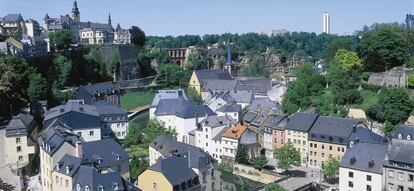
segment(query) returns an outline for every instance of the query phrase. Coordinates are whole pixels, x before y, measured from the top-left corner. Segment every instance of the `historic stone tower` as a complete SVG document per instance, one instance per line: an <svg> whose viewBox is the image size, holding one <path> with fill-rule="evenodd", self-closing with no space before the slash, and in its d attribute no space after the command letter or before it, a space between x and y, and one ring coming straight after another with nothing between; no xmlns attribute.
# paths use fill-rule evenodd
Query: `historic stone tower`
<svg viewBox="0 0 414 191"><path fill-rule="evenodd" d="M78 1L74 0L73 4L72 13L72 18L74 22L80 22L80 14L79 10L77 6L77 2Z"/></svg>

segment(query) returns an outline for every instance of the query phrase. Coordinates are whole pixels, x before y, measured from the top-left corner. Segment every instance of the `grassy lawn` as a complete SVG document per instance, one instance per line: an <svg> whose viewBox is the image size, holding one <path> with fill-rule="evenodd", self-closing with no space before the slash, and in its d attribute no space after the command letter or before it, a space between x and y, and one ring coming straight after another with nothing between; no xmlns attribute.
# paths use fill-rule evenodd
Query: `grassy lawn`
<svg viewBox="0 0 414 191"><path fill-rule="evenodd" d="M376 92L375 92L367 90L363 90L359 92L361 93L361 95L363 98L363 102L360 104L356 104L352 106L352 108L359 109L367 110L369 107L369 106L373 105L378 102L379 96Z"/></svg>
<svg viewBox="0 0 414 191"><path fill-rule="evenodd" d="M134 92L128 93L122 96L121 101L123 109L124 107L126 110L130 110L140 106L142 106L150 104L153 99L155 95L156 94L152 91L148 91L144 92L140 91L141 92Z"/></svg>

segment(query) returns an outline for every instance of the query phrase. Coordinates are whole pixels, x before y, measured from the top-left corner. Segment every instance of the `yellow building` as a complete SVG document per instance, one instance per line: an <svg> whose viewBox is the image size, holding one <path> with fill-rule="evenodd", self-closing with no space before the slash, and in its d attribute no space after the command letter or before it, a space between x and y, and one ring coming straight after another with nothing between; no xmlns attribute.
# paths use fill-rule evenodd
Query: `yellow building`
<svg viewBox="0 0 414 191"><path fill-rule="evenodd" d="M363 141L376 142L381 142L384 138L372 132L361 122L357 120L351 119L339 118L327 116L319 116L312 127L309 133L309 166L316 167L322 167L330 157L337 159L340 161L344 155L348 147L352 147L355 142Z"/></svg>
<svg viewBox="0 0 414 191"><path fill-rule="evenodd" d="M204 82L208 79L227 80L231 80L231 76L230 75L227 71L221 70L195 70L193 72L189 82L189 88L191 88L195 90L200 96L201 94L201 88Z"/></svg>
<svg viewBox="0 0 414 191"><path fill-rule="evenodd" d="M138 177L138 188L145 191L173 191L177 190L188 191L196 191L200 190L200 184L198 175L189 167L188 161L189 159L173 156L167 158L159 160L155 164L151 166Z"/></svg>
<svg viewBox="0 0 414 191"><path fill-rule="evenodd" d="M308 133L312 127L312 126L318 117L318 115L316 114L305 113L301 113L297 112L299 113L295 113L288 119L287 123L286 128L285 142L289 142L292 143L295 148L299 151L300 151L301 157L301 161L302 165L307 165L308 163L309 149L308 137Z"/></svg>
<svg viewBox="0 0 414 191"><path fill-rule="evenodd" d="M30 137L30 132L34 127L34 121L32 116L25 114L20 113L12 118L8 124L6 128L6 132L4 140L4 145L0 145L0 147L5 147L0 152L5 152L0 154L4 154L6 160L5 161L7 165L16 165L20 168L26 165L30 162L33 157L35 153L35 144L34 140Z"/></svg>

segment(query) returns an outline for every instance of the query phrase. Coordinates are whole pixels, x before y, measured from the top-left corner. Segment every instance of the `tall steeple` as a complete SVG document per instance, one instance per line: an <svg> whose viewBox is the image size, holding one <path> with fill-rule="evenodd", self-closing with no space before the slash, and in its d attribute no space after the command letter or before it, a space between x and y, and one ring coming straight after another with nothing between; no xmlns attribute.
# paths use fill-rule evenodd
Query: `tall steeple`
<svg viewBox="0 0 414 191"><path fill-rule="evenodd" d="M229 33L228 38L226 43L227 47L227 51L226 62L224 68L224 70L227 70L231 76L232 72L232 68L231 53L231 46L230 39L230 35Z"/></svg>
<svg viewBox="0 0 414 191"><path fill-rule="evenodd" d="M111 25L111 16L109 12L108 19L108 24Z"/></svg>
<svg viewBox="0 0 414 191"><path fill-rule="evenodd" d="M227 44L226 42L227 46L227 54L226 61L226 65L231 65L231 47L230 38L230 34L228 35Z"/></svg>
<svg viewBox="0 0 414 191"><path fill-rule="evenodd" d="M77 6L77 1L75 0L73 1L72 14L72 18L74 22L80 22L80 14L79 10Z"/></svg>

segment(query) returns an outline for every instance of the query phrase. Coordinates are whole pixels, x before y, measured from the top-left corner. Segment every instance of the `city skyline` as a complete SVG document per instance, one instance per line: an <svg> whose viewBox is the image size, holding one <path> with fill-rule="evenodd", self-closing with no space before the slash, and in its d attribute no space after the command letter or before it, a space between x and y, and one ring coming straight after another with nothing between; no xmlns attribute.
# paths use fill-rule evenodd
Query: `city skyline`
<svg viewBox="0 0 414 191"><path fill-rule="evenodd" d="M200 34L213 34L229 32L235 33L258 32L265 30L280 29L286 29L290 31L301 31L322 33L323 25L322 19L325 11L329 12L331 17L331 34L337 34L352 33L366 25L370 25L378 22L383 23L396 22L403 23L406 13L413 13L413 0L403 0L398 3L388 0L379 1L370 0L361 2L356 0L342 2L326 2L319 0L309 2L297 0L293 1L276 1L264 0L256 3L250 0L238 1L232 0L221 2L217 0L207 1L198 1L182 0L178 1L158 0L129 1L122 3L114 3L110 0L101 0L98 5L95 1L78 0L78 4L82 21L106 22L110 12L115 26L118 22L125 28L134 25L139 26L149 35L163 36L167 35ZM25 19L32 18L38 20L42 25L44 16L47 12L51 17L56 17L70 13L73 0L62 0L52 1L40 0L35 2L26 0L0 0L0 15L4 16L10 13L21 13ZM293 13L297 16L285 16Z"/></svg>

